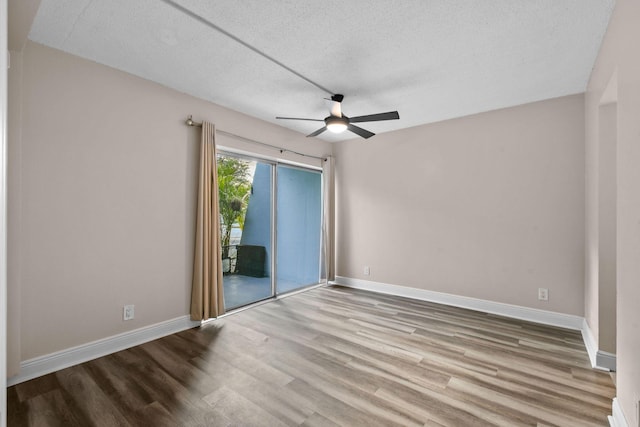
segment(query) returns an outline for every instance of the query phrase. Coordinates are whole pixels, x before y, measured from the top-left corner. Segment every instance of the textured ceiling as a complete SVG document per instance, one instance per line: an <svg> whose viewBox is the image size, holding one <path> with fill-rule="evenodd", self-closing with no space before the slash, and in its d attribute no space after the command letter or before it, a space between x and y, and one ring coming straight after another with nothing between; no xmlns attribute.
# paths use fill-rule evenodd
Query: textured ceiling
<svg viewBox="0 0 640 427"><path fill-rule="evenodd" d="M498 0L484 1L462 0L352 0L348 1L252 0L174 0L178 4L332 92L344 94L343 112L350 117L398 109L401 120L360 124L364 128L379 133L584 91L614 4L614 0ZM322 123L274 120L277 115L323 119L328 114L327 93L190 15L160 0L43 0L29 35L31 40L152 80L177 90L307 134L317 129ZM323 137L332 141L356 137L348 132L337 136L324 132Z"/></svg>

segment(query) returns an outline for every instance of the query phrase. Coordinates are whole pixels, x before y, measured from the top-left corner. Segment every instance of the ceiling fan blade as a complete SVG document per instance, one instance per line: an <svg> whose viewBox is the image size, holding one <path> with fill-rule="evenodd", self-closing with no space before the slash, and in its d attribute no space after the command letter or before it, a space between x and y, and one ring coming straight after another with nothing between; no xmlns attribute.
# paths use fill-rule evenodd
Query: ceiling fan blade
<svg viewBox="0 0 640 427"><path fill-rule="evenodd" d="M319 121L321 122L325 120L321 119L317 119L303 118L285 117L276 117L276 119L294 120L313 121Z"/></svg>
<svg viewBox="0 0 640 427"><path fill-rule="evenodd" d="M348 120L353 123L364 122L379 121L399 119L399 113L396 111L392 111L390 112L382 113L353 117Z"/></svg>
<svg viewBox="0 0 640 427"><path fill-rule="evenodd" d="M317 136L322 133L326 130L327 130L326 126L323 127L308 135L306 136L309 137L313 137Z"/></svg>
<svg viewBox="0 0 640 427"><path fill-rule="evenodd" d="M369 131L351 124L348 124L347 128L352 132L366 139L371 137L375 135L375 134Z"/></svg>

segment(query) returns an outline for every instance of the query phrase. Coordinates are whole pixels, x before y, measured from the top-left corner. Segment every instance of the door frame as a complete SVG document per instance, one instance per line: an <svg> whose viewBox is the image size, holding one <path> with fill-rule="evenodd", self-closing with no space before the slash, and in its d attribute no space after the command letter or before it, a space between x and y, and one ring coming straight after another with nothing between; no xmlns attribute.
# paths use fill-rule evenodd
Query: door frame
<svg viewBox="0 0 640 427"><path fill-rule="evenodd" d="M0 0L0 26L3 30L0 33L0 124L0 151L1 155L0 170L0 381L2 385L0 395L0 426L6 426L7 416L6 412L7 388L6 378L7 344L6 338L7 334L7 119L8 97L8 42L7 23L8 5L7 0Z"/></svg>

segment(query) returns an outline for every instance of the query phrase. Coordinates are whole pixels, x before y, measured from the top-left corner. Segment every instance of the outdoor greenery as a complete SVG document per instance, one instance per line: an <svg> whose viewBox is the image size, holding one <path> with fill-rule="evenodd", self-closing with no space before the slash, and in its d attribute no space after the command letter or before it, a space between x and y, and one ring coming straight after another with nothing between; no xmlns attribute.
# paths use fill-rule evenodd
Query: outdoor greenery
<svg viewBox="0 0 640 427"><path fill-rule="evenodd" d="M223 258L228 257L228 248L230 241L232 227L236 222L242 230L243 229L246 212L247 207L252 185L249 168L249 163L243 160L230 157L218 156L217 161L217 169L219 193L220 225L221 244L223 248Z"/></svg>

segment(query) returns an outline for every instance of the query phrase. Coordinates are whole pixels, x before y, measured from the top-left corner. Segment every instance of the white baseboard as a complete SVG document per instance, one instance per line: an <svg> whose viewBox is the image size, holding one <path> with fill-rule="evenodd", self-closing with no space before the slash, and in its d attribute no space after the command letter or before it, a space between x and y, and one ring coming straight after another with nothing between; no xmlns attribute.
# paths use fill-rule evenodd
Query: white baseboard
<svg viewBox="0 0 640 427"><path fill-rule="evenodd" d="M496 302L421 289L346 277L337 276L334 283L349 287L432 302L490 313L523 320L581 331L583 339L592 367L607 371L616 371L616 355L599 350L593 335L585 319L582 317Z"/></svg>
<svg viewBox="0 0 640 427"><path fill-rule="evenodd" d="M502 303L421 289L376 282L339 276L337 276L334 283L349 287L387 294L422 300L484 312L503 316L518 319L575 330L583 330L583 318L578 316L530 308Z"/></svg>
<svg viewBox="0 0 640 427"><path fill-rule="evenodd" d="M190 320L190 316L184 316L155 324L67 349L21 362L21 369L19 374L7 379L7 387L50 373L138 345L175 333L199 326L202 322Z"/></svg>
<svg viewBox="0 0 640 427"><path fill-rule="evenodd" d="M596 357L596 363L594 367L601 369L612 371L616 371L616 355L605 351L598 350Z"/></svg>
<svg viewBox="0 0 640 427"><path fill-rule="evenodd" d="M608 416L609 423L611 427L629 427L621 407L617 398L617 397L613 399L612 410L612 416Z"/></svg>
<svg viewBox="0 0 640 427"><path fill-rule="evenodd" d="M582 335L585 346L592 366L595 367L597 366L597 354L598 350L596 342L592 332L586 320L587 319L583 319L583 324L581 330Z"/></svg>
<svg viewBox="0 0 640 427"><path fill-rule="evenodd" d="M616 355L605 351L599 350L592 332L585 318L583 320L582 331L583 340L593 368L609 371L616 371Z"/></svg>

